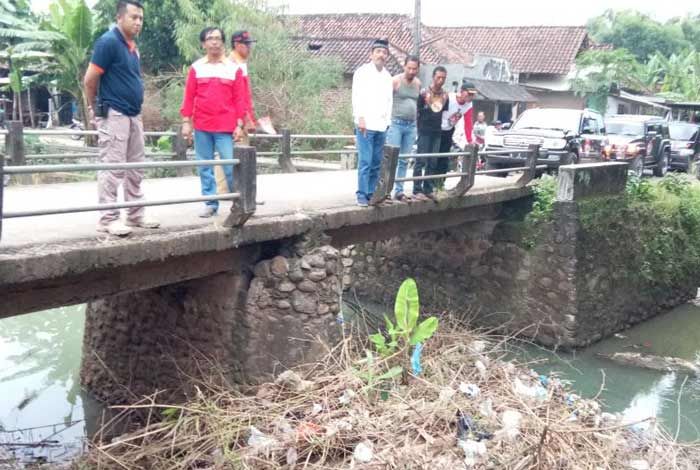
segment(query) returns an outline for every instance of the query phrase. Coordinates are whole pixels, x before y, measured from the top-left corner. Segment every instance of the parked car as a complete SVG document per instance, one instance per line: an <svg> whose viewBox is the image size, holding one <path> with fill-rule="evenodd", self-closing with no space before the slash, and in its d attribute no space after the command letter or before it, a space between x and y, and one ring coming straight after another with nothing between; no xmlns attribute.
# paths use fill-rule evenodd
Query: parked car
<svg viewBox="0 0 700 470"><path fill-rule="evenodd" d="M494 135L486 149L493 151L503 149L525 149L534 144L540 145L540 153L536 163L547 165L548 169L558 168L560 165L577 163L584 158L600 159L605 145L605 129L602 115L592 110L559 109L551 108L533 108L525 111L512 125L509 129ZM493 169L523 166L525 155L513 151L508 155L486 155L486 169Z"/></svg>
<svg viewBox="0 0 700 470"><path fill-rule="evenodd" d="M640 177L645 169L652 169L655 176L663 176L668 172L671 155L671 146L668 122L659 116L641 115L614 115L606 119L606 127L608 139L607 155L610 160L625 161L630 163L630 171Z"/></svg>
<svg viewBox="0 0 700 470"><path fill-rule="evenodd" d="M700 156L700 124L684 122L671 122L669 125L669 132L671 141L670 168L679 169L689 172L693 164Z"/></svg>

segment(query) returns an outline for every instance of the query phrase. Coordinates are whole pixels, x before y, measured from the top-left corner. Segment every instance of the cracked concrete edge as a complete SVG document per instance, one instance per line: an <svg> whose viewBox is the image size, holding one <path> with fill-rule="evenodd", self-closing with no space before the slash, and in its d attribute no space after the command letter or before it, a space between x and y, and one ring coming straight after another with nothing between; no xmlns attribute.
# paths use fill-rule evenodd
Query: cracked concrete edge
<svg viewBox="0 0 700 470"><path fill-rule="evenodd" d="M108 239L100 241L93 238L67 241L59 243L30 245L8 249L0 254L0 292L4 286L71 275L152 261L213 251L221 251L256 243L287 238L305 233L312 229L320 230L338 229L347 226L370 225L374 223L452 209L463 209L523 198L532 194L531 186L523 187L506 187L469 193L461 198L443 199L438 202L397 203L368 209L353 206L317 211L309 211L250 219L243 227L231 229L220 226L212 226L203 228L181 227L149 233L137 233L126 239Z"/></svg>

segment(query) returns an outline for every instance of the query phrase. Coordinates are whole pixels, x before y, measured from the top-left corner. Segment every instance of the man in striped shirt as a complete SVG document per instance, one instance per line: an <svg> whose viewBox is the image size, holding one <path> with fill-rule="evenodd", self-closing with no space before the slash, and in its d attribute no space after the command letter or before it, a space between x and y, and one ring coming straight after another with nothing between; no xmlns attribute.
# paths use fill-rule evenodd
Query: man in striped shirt
<svg viewBox="0 0 700 470"><path fill-rule="evenodd" d="M200 41L207 55L192 64L188 73L180 114L183 120L182 127L182 135L190 142L194 136L195 153L198 160L213 160L215 149L219 154L221 159L233 159L233 134L240 131L243 125L244 95L245 91L243 82L239 78L239 66L225 56L225 38L223 30L218 27L207 27L200 32ZM217 191L213 167L199 167L202 196L215 196ZM218 212L219 200L211 200L206 202L200 217L211 217ZM231 164L223 167L229 192L233 192L233 169Z"/></svg>

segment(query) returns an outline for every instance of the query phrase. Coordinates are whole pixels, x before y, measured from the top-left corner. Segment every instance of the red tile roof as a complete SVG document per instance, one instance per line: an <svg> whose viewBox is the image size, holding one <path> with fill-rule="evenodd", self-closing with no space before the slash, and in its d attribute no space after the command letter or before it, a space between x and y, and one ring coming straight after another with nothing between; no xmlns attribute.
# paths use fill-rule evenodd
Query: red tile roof
<svg viewBox="0 0 700 470"><path fill-rule="evenodd" d="M341 38L364 39L386 37L392 46L404 55L412 53L413 43L413 20L409 15L391 14L318 14L314 15L288 15L283 18L296 30L296 36L319 38L333 38L337 40ZM441 63L440 56L428 45L421 48L421 60L427 63ZM422 42L427 42L433 39L429 31L423 28Z"/></svg>
<svg viewBox="0 0 700 470"><path fill-rule="evenodd" d="M438 36L457 47L465 49L472 53L491 55L507 59L513 70L522 73L553 74L565 74L570 71L579 52L589 46L589 41L586 28L582 26L482 27L473 27L434 27L428 28L433 35Z"/></svg>
<svg viewBox="0 0 700 470"><path fill-rule="evenodd" d="M294 47L300 51L304 50L314 56L319 57L327 57L338 58L342 62L345 74L351 74L363 64L369 62L370 49L374 39L370 38L324 38L302 37L293 37L291 41ZM395 49L390 47L390 54L387 60L386 65L387 70L393 75L397 74L403 71L401 53Z"/></svg>
<svg viewBox="0 0 700 470"><path fill-rule="evenodd" d="M512 70L522 73L565 74L570 72L578 52L591 46L585 26L479 27L428 27L423 25L422 33L421 62L434 64L453 62L460 59L465 60L473 54L491 55L509 60ZM387 37L392 45L404 54L412 52L412 34L413 18L407 15L393 14L318 14L314 15L290 15L284 18L296 30L298 35L319 38L368 38Z"/></svg>

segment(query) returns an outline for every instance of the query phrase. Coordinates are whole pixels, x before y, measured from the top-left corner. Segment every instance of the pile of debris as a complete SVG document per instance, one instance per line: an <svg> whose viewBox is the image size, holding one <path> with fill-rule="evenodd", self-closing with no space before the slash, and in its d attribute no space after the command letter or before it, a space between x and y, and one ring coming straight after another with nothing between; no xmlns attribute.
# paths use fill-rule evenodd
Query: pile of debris
<svg viewBox="0 0 700 470"><path fill-rule="evenodd" d="M96 443L87 457L90 465L98 468L191 469L275 469L279 468L434 469L490 468L495 469L700 469L699 446L674 443L655 422L625 423L619 415L602 412L598 401L578 397L556 377L539 376L528 368L503 359L503 342L443 326L423 347L419 374L395 373L409 359L405 350L385 359L375 354L365 340L352 335L331 352L324 362L281 374L274 383L265 384L247 392L203 389L195 401L182 406L159 405L153 401L126 408L125 413L146 408L157 411L164 419L106 443Z"/></svg>

